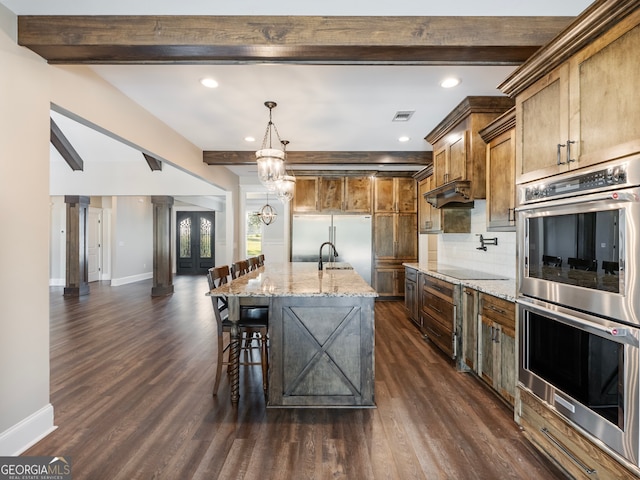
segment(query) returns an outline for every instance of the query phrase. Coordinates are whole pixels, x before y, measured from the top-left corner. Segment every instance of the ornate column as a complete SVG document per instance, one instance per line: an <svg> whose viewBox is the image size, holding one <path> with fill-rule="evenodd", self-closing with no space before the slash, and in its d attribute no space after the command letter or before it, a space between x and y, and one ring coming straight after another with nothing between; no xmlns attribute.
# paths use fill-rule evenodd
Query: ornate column
<svg viewBox="0 0 640 480"><path fill-rule="evenodd" d="M151 296L161 296L174 293L174 288L172 281L171 242L171 209L174 202L173 197L167 196L152 196L151 200L153 207L153 284Z"/></svg>
<svg viewBox="0 0 640 480"><path fill-rule="evenodd" d="M79 296L89 294L88 275L88 255L87 232L88 210L90 199L88 196L65 196L66 210L66 281L64 291L64 296Z"/></svg>

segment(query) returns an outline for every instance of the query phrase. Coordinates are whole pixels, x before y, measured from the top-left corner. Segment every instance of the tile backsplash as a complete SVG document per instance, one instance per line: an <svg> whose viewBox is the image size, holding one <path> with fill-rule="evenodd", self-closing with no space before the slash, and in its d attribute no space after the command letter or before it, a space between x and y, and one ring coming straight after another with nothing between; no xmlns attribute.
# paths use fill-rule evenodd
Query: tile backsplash
<svg viewBox="0 0 640 480"><path fill-rule="evenodd" d="M454 234L420 235L419 244L419 263L422 265L437 259L439 264L445 264L453 267L485 271L509 277L515 279L516 269L516 232L486 232L486 200L475 200L475 206L471 212L471 233L465 234ZM480 246L480 234L486 239L498 238L498 245L487 245L486 251L476 249Z"/></svg>

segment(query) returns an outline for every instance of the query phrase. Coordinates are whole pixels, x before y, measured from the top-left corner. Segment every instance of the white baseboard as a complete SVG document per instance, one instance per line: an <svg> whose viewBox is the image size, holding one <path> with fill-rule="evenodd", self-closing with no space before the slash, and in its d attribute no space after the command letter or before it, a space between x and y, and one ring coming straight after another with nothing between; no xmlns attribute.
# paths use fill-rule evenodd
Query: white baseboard
<svg viewBox="0 0 640 480"><path fill-rule="evenodd" d="M54 413L52 404L47 405L0 434L0 456L18 456L57 428L53 423Z"/></svg>
<svg viewBox="0 0 640 480"><path fill-rule="evenodd" d="M147 272L142 274L119 278L111 278L111 286L118 286L153 278L153 272Z"/></svg>
<svg viewBox="0 0 640 480"><path fill-rule="evenodd" d="M50 278L50 282L49 285L52 286L65 286L66 284L66 279L64 278Z"/></svg>

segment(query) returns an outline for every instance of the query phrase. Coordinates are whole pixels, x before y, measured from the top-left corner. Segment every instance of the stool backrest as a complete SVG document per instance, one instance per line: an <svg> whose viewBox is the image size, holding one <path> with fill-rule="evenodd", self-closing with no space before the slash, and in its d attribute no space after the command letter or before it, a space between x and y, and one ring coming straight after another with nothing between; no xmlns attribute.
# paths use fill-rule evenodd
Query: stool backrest
<svg viewBox="0 0 640 480"><path fill-rule="evenodd" d="M235 279L243 275L244 275L250 271L249 264L248 260L241 260L234 263L231 268L231 273L232 279Z"/></svg>

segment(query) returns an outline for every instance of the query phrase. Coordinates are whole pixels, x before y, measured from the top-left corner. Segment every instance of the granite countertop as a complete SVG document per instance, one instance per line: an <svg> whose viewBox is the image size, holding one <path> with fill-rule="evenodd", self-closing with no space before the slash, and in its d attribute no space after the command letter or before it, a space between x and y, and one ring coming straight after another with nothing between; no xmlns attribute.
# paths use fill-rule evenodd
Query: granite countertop
<svg viewBox="0 0 640 480"><path fill-rule="evenodd" d="M286 262L284 263L269 263L222 286L208 293L214 296L271 297L280 296L298 296L302 297L321 296L352 297L378 297L377 292L354 270L342 264L340 268L318 270L318 264L314 262Z"/></svg>
<svg viewBox="0 0 640 480"><path fill-rule="evenodd" d="M516 302L516 282L514 278L488 279L460 279L441 272L454 271L463 271L463 269L432 264L424 266L417 263L403 263L405 267L412 268L420 272L448 282L472 288L477 290L512 302ZM487 274L490 277L495 275Z"/></svg>

